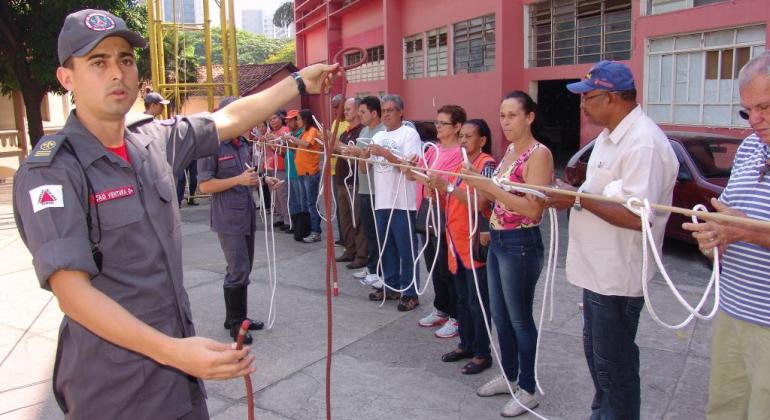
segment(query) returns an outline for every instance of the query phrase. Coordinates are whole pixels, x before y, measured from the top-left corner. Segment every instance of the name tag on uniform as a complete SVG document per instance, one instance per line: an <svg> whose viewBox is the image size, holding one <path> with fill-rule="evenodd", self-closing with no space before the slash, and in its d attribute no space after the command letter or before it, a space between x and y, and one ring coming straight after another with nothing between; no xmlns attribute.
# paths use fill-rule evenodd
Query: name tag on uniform
<svg viewBox="0 0 770 420"><path fill-rule="evenodd" d="M34 214L35 213L46 208L64 207L63 198L63 190L62 185L42 185L29 191Z"/></svg>
<svg viewBox="0 0 770 420"><path fill-rule="evenodd" d="M92 204L95 203L99 204L105 202L117 199L128 197L134 195L135 191L134 186L129 185L101 192L97 192L91 196L90 201Z"/></svg>
<svg viewBox="0 0 770 420"><path fill-rule="evenodd" d="M222 156L218 157L218 161L225 161L230 160L235 158L236 157L232 155L228 155L226 156Z"/></svg>

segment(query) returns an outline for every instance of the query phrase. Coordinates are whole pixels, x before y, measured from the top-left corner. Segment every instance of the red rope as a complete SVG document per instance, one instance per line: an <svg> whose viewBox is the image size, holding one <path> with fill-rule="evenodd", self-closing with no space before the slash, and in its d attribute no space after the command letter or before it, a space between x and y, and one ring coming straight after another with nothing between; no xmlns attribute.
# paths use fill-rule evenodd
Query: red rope
<svg viewBox="0 0 770 420"><path fill-rule="evenodd" d="M247 410L248 420L254 420L254 408L253 387L249 373L244 376L244 380L247 394ZM248 331L250 323L249 319L245 319L240 326L238 336L236 342L236 350L241 350L243 346L245 337Z"/></svg>
<svg viewBox="0 0 770 420"><path fill-rule="evenodd" d="M331 136L324 136L324 154L325 158L323 186L324 190L324 207L326 215L326 260L325 281L327 312L327 337L325 393L326 419L331 420L331 367L333 344L332 284L334 289L334 296L338 296L339 292L334 247L334 240L332 220L332 191L333 185L331 171L331 160L339 123L333 127ZM346 91L347 83L344 71L355 68L366 62L367 56L366 50L355 47L339 51L333 58L333 62L338 63L345 53L356 52L361 52L361 60L346 66L341 65L342 73L342 85L341 89L343 96ZM325 95L322 89L321 108L321 115L326 127L331 127L332 117L326 106L330 107L328 91ZM343 110L344 106L340 105L337 115L337 119L340 123L344 115Z"/></svg>

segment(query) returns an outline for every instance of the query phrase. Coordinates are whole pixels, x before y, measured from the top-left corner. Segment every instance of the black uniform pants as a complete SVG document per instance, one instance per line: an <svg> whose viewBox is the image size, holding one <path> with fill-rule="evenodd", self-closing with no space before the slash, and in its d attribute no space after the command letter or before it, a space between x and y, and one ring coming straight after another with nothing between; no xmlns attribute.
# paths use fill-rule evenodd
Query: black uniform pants
<svg viewBox="0 0 770 420"><path fill-rule="evenodd" d="M440 245L437 250L438 238L431 234L423 235L423 241L427 240L427 246L424 255L424 260L426 265L426 269L429 271L437 252L438 258L432 276L433 286L435 295L434 300L434 307L438 310L456 319L456 304L457 296L453 282L453 276L448 267L448 257L446 241L446 235L442 235Z"/></svg>
<svg viewBox="0 0 770 420"><path fill-rule="evenodd" d="M224 283L224 287L228 288L233 287L246 287L249 283L249 276L252 269L254 257L255 237L254 232L249 235L228 234L218 233L218 237L224 254L227 265L227 271Z"/></svg>

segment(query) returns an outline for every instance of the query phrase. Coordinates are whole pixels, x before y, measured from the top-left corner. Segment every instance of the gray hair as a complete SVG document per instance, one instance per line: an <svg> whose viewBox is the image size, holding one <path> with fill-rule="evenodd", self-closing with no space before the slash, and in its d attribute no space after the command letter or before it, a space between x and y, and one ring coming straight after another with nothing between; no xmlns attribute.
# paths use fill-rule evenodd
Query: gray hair
<svg viewBox="0 0 770 420"><path fill-rule="evenodd" d="M362 102L362 99L358 97L349 97L345 102L353 100L353 104L356 110L358 108Z"/></svg>
<svg viewBox="0 0 770 420"><path fill-rule="evenodd" d="M402 97L396 94L386 94L388 95L384 95L381 99L381 103L383 104L387 102L392 102L396 107L399 111L403 110L404 106Z"/></svg>
<svg viewBox="0 0 770 420"><path fill-rule="evenodd" d="M332 99L332 103L337 102L337 103L341 103L345 98L344 95L340 94L336 94Z"/></svg>
<svg viewBox="0 0 770 420"><path fill-rule="evenodd" d="M741 88L748 84L757 76L770 76L770 51L766 51L753 58L740 70L739 77L739 85Z"/></svg>

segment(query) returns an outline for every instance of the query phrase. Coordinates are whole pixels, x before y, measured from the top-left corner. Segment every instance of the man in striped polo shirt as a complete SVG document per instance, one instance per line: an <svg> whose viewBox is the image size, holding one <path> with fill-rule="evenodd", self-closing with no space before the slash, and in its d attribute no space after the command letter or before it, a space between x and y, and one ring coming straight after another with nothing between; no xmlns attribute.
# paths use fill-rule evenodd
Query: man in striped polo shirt
<svg viewBox="0 0 770 420"><path fill-rule="evenodd" d="M711 258L714 246L723 251L722 265L720 310L715 319L713 328L711 368L707 414L708 419L761 419L770 415L770 230L736 223L710 222L703 224L684 223L683 228L692 231L703 253ZM748 62L740 72L739 81L741 104L744 108L739 114L749 122L754 132L743 141L736 155L731 177L719 200L712 199L712 204L720 213L766 221L770 221L770 174L765 174L770 166L770 52L766 51Z"/></svg>

